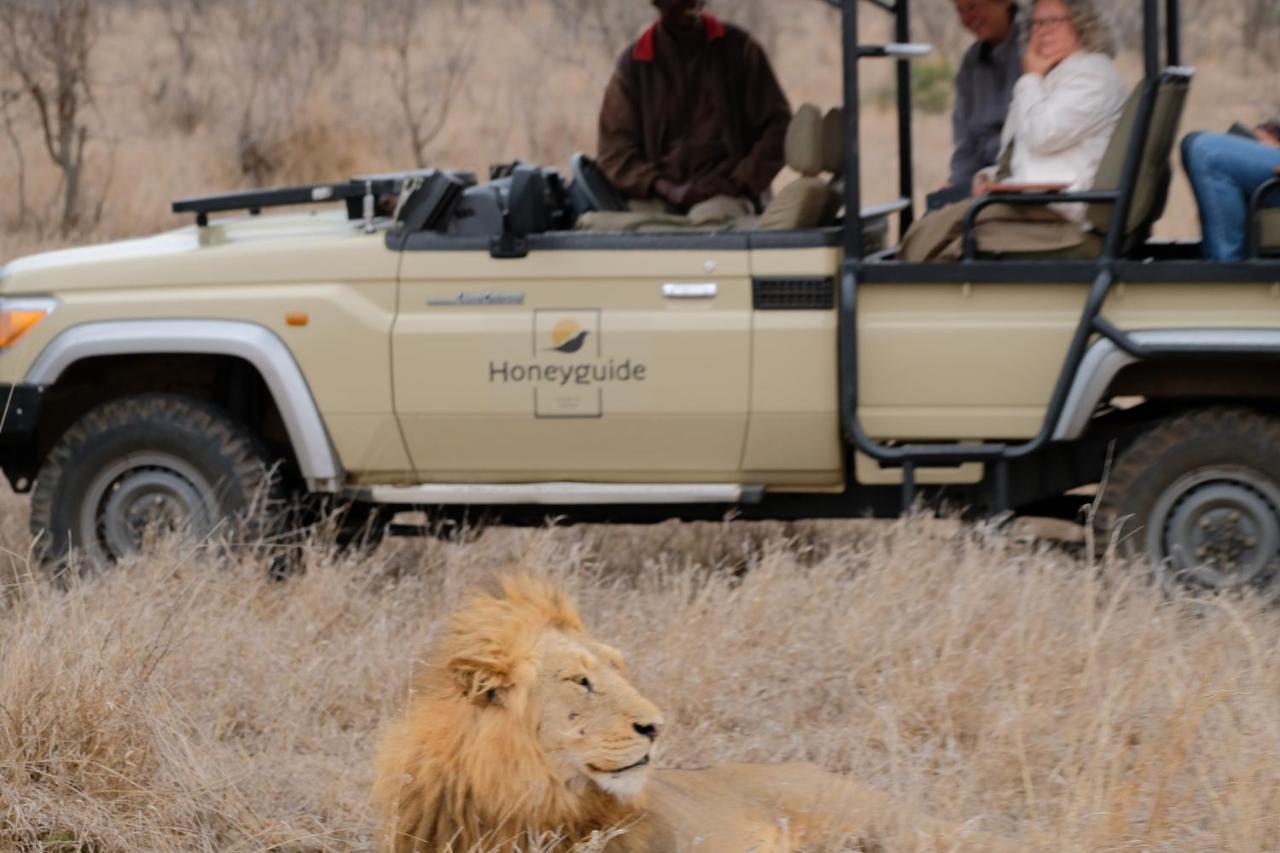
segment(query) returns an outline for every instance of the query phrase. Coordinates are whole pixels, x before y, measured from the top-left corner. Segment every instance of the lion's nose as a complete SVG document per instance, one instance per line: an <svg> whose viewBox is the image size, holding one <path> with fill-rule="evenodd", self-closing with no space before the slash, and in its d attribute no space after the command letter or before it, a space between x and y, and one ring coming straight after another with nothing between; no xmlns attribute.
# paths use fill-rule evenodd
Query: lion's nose
<svg viewBox="0 0 1280 853"><path fill-rule="evenodd" d="M639 734L651 740L655 740L659 732L661 727L660 723L655 722L646 724L637 723L633 723L634 730Z"/></svg>

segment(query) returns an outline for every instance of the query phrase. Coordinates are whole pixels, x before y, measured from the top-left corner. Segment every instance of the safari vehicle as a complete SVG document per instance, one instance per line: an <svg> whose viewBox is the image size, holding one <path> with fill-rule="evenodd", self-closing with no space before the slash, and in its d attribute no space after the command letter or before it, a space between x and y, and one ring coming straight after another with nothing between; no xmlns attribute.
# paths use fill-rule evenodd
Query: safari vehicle
<svg viewBox="0 0 1280 853"><path fill-rule="evenodd" d="M160 520L204 530L262 497L323 496L381 524L400 509L540 524L551 518L609 521L895 515L919 501L946 501L975 513L1048 512L1105 479L1099 517L1122 524L1122 543L1189 581L1212 588L1270 584L1280 550L1280 223L1255 204L1253 259L1232 265L1200 262L1197 245L1150 239L1165 199L1190 71L1179 67L1178 2L1145 0L1145 66L1093 190L1070 197L1090 205L1095 238L1086 257L986 257L971 238L959 264L904 264L883 240L889 216L913 221L909 60L926 49L911 43L910 0L827 0L841 9L845 108L825 128L826 150L813 153L814 135L793 124L788 156L813 180L824 169L841 174L842 210L775 230L583 232L574 222L618 203L587 157L575 158L571 183L551 169L518 165L484 181L442 169L175 202L196 224L154 237L19 259L2 271L0 464L16 491L32 491L32 522L56 555L77 547L104 561L136 549L146 523ZM900 200L864 208L859 177L859 67L876 59L897 63ZM891 14L897 43L860 45L859 15ZM1066 194L990 196L973 204L1045 205ZM343 209L258 216L266 209L331 202ZM379 196L396 197L394 215L380 215Z"/></svg>

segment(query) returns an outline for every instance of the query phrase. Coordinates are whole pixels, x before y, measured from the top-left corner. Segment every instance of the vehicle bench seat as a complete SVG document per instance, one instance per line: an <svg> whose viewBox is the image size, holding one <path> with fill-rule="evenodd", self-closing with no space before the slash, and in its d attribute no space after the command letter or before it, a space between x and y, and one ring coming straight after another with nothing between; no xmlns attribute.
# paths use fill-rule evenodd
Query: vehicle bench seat
<svg viewBox="0 0 1280 853"><path fill-rule="evenodd" d="M785 143L786 162L799 176L776 194L759 216L731 219L732 211L716 199L694 207L687 216L667 212L661 202L631 201L631 210L615 212L594 211L581 215L577 225L580 230L615 232L706 231L737 230L802 230L829 226L836 221L842 201L835 182L842 170L843 154L839 135L842 112L834 109L825 116L816 105L805 104L797 109L789 125ZM830 182L820 176L829 171L834 177Z"/></svg>
<svg viewBox="0 0 1280 853"><path fill-rule="evenodd" d="M1168 69L1159 78L1149 121L1149 129L1141 155L1120 251L1128 256L1145 243L1153 227L1165 210L1173 173L1172 156L1192 76L1190 69ZM1088 230L1079 245L1047 251L1001 251L1001 244L1022 246L1034 240L1037 229L1061 229L1068 223L1060 216L1057 222L1038 223L1030 216L1027 221L1001 221L998 210L990 215L985 229L982 214L976 232L979 254L1012 260L1092 260L1101 255L1113 213L1113 204L1089 204L1087 215ZM1141 129L1137 124L1145 87L1140 85L1130 94L1091 187L1096 191L1116 191L1122 187L1129 145Z"/></svg>

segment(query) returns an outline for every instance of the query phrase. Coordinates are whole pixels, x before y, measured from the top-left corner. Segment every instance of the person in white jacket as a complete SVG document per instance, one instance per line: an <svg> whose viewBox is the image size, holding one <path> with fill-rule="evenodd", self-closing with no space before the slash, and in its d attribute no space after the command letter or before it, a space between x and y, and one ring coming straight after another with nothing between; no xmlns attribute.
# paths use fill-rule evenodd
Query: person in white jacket
<svg viewBox="0 0 1280 853"><path fill-rule="evenodd" d="M981 171L974 177L974 196L983 195L994 186L1006 192L1025 184L1040 190L1083 190L1091 187L1129 93L1113 62L1115 40L1092 0L1036 0L1028 25L1029 40L1023 59L1024 75L1017 81L1002 137L1002 164ZM942 209L922 219L907 233L898 257L905 261L943 260L956 258L968 200ZM1085 206L1077 204L1053 205L1057 214L1084 227ZM1042 212L1026 212L1030 217L1043 216Z"/></svg>

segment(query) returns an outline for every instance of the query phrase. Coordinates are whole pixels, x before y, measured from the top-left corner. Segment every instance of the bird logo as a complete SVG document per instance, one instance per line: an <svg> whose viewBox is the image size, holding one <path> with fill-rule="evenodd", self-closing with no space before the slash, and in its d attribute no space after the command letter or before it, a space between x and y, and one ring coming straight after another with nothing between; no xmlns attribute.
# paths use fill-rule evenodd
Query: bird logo
<svg viewBox="0 0 1280 853"><path fill-rule="evenodd" d="M552 350L565 354L573 354L579 352L586 342L589 332L582 329L578 322L570 319L565 319L557 323L551 331Z"/></svg>

